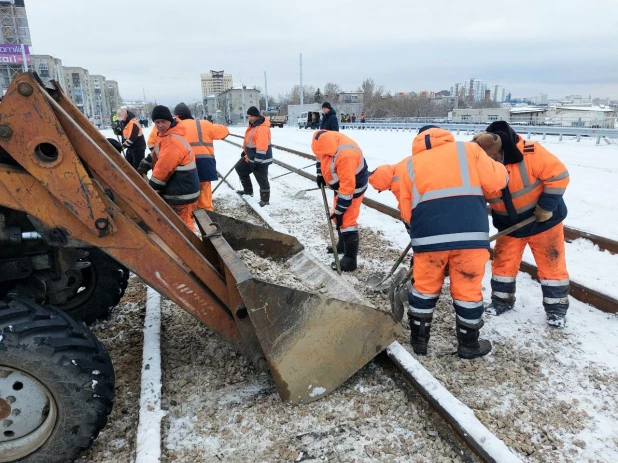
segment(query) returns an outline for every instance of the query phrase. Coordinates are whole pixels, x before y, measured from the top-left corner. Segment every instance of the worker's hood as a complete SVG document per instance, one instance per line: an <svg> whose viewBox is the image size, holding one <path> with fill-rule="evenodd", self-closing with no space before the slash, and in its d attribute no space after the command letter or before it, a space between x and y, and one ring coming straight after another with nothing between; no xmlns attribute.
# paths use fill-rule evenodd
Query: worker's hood
<svg viewBox="0 0 618 463"><path fill-rule="evenodd" d="M325 156L334 156L340 144L340 133L335 131L320 130L315 132L312 138L312 143L311 148L315 155L321 158Z"/></svg>
<svg viewBox="0 0 618 463"><path fill-rule="evenodd" d="M441 128L432 128L419 133L414 139L412 145L412 154L415 155L421 152L449 143L455 142L453 134Z"/></svg>
<svg viewBox="0 0 618 463"><path fill-rule="evenodd" d="M387 190L390 190L393 182L394 174L394 165L387 165L382 165L376 168L374 172L370 174L369 178L369 182L373 188L379 192Z"/></svg>

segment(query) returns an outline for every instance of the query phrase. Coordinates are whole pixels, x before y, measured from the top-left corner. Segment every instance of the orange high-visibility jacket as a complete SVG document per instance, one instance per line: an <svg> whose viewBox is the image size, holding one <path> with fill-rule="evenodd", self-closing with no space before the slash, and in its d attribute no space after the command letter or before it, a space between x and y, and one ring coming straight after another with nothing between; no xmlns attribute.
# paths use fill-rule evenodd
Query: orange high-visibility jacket
<svg viewBox="0 0 618 463"><path fill-rule="evenodd" d="M124 140L123 144L127 147L130 147L136 140L134 139L143 135L142 128L138 121L133 117L126 123L123 129L123 136ZM135 126L137 135L133 139L132 137Z"/></svg>
<svg viewBox="0 0 618 463"><path fill-rule="evenodd" d="M569 174L565 165L555 156L538 143L524 140L518 136L517 148L522 155L517 162L506 166L509 172L509 180L508 187L501 191L494 192L486 197L491 207L494 226L499 230L505 229L533 215L537 204L543 209L554 212L553 217L543 223L535 222L511 234L514 237L525 237L532 236L547 230L564 220L567 214L567 210L563 198L566 188L569 183Z"/></svg>
<svg viewBox="0 0 618 463"><path fill-rule="evenodd" d="M154 148L157 138L158 133L155 126L152 130L150 133L147 141L147 145L148 149L152 152Z"/></svg>
<svg viewBox="0 0 618 463"><path fill-rule="evenodd" d="M272 154L270 123L269 119L262 116L253 123L249 123L245 135L243 145L243 149L248 158L249 162L259 164L271 164L273 159Z"/></svg>
<svg viewBox="0 0 618 463"><path fill-rule="evenodd" d="M196 120L188 118L183 120L179 120L179 124L185 128L186 132L184 137L189 143L192 148L195 155L198 173L200 182L215 181L218 179L216 168L215 154L214 149L214 140L221 140L225 138L229 135L229 131L227 127L219 124L213 124L206 120Z"/></svg>
<svg viewBox="0 0 618 463"><path fill-rule="evenodd" d="M412 213L410 227L411 242L415 252L437 251L459 249L489 248L489 227L487 215L485 194L497 191L505 187L508 180L507 169L501 164L494 161L475 143L456 142L451 132L438 128L431 128L417 135L412 144L412 158L407 161L407 172L401 180L400 193L402 204L411 206Z"/></svg>
<svg viewBox="0 0 618 463"><path fill-rule="evenodd" d="M312 149L319 160L316 164L318 175L323 175L326 184L337 193L336 213L343 213L350 206L352 199L363 195L368 185L368 170L366 161L358 144L349 137L339 132L333 131L320 130L314 134L312 141Z"/></svg>
<svg viewBox="0 0 618 463"><path fill-rule="evenodd" d="M153 152L153 171L149 183L152 188L159 192L164 200L170 204L176 205L187 204L197 201L200 193L200 186L194 154L188 142L184 139L185 129L177 123L173 123L171 127L164 133L158 135Z"/></svg>
<svg viewBox="0 0 618 463"><path fill-rule="evenodd" d="M403 176L407 174L407 163L412 157L407 157L398 163L391 165L383 165L378 167L369 177L369 183L378 191L390 190L394 195L398 202L397 208L400 212L402 220L409 224L411 212L411 207L407 204L404 206L401 201L400 188L400 181Z"/></svg>

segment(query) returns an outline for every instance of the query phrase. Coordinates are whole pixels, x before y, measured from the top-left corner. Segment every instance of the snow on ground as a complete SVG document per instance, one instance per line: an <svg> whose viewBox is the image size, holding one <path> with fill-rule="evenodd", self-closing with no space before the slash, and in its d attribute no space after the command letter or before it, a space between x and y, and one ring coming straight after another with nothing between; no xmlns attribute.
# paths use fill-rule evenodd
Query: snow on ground
<svg viewBox="0 0 618 463"><path fill-rule="evenodd" d="M540 285L524 273L518 276L517 302L514 310L500 317L488 317L483 334L494 342L494 352L486 358L468 362L449 355L455 350L454 320L449 298L446 291L441 299L434 322L429 356L418 359L461 400L473 409L485 425L529 461L582 461L603 462L618 461L618 405L615 398L618 392L618 339L615 335L618 325L618 317L603 313L572 298L567 327L563 332L550 329L545 324ZM314 186L312 182L293 174L271 182L272 196L267 212L286 227L313 253L326 264L331 260L323 251L328 240L320 192L311 192L299 201L289 197L296 191ZM364 206L361 211L361 243L359 271L343 277L362 291L362 281L373 271L386 271L408 240L402 224ZM616 258L589 248L585 240L577 240L567 252L581 252L578 261L572 261L571 268L577 268L578 262L586 261L588 273L597 265L608 265L594 272L606 289L611 287L611 260ZM216 144L219 171L227 171L236 160L238 148L225 144ZM308 132L273 129L273 143L308 151L307 146L293 146L288 138L309 136ZM299 167L307 160L277 150L276 156ZM490 293L490 263L484 281L484 296L488 301ZM228 201L237 196L223 185L217 194ZM399 341L408 348L409 331L403 330ZM387 139L398 134L377 132L371 136ZM272 166L272 176L286 171L282 167ZM233 185L240 186L234 173L230 178ZM381 303L377 295L371 302ZM590 256L599 257L593 264ZM412 134L405 134L410 142Z"/></svg>

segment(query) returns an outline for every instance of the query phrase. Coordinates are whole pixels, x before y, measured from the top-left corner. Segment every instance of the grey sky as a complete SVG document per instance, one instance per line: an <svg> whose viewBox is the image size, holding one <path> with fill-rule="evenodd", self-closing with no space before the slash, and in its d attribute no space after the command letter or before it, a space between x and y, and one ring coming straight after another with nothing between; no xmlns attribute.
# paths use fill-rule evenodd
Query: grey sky
<svg viewBox="0 0 618 463"><path fill-rule="evenodd" d="M573 94L618 98L618 1L612 0L561 1L517 0L460 2L453 0L416 1L412 0L340 0L305 2L290 0L237 1L185 0L25 0L33 44L33 53L53 55L62 59L64 65L85 67L91 72L117 80L124 100L141 99L143 86L147 99L170 104L183 100L188 103L201 100L200 73L222 69L233 74L234 84L264 85L263 74L267 71L269 94L285 93L299 82L299 52L303 53L304 83L322 88L327 81L338 83L345 90L355 90L364 78L371 77L391 92L449 89L452 84L474 77L490 84L501 84L518 97L533 96L543 91L554 99Z"/></svg>

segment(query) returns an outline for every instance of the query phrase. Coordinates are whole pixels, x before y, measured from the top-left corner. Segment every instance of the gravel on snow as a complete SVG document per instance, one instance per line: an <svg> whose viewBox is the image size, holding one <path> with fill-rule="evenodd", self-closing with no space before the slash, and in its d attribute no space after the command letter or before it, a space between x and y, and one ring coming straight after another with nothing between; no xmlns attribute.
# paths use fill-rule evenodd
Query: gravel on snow
<svg viewBox="0 0 618 463"><path fill-rule="evenodd" d="M563 352L577 351L577 344L583 341L562 332L547 328L535 341L516 342L521 327L505 336L492 329L490 316L482 333L494 343L494 351L487 357L470 361L459 359L455 354L456 342L454 313L446 279L432 327L429 356L416 358L456 396L474 410L481 422L519 454L525 460L531 462L574 462L583 460L594 463L614 461L618 451L618 434L615 430L618 419L618 376L600 365L577 363L577 355L561 356ZM305 245L308 250L328 265L333 259L324 251L329 240L321 198L309 196L300 200L290 199L289 195L301 187L299 180L286 177L271 183L271 203L267 211ZM388 306L387 295L373 292L363 283L370 273L388 271L402 249L394 248L381 231L360 227L359 270L343 276L377 306ZM399 342L411 352L408 328L402 325ZM587 441L600 431L608 433L608 439L595 438L593 445ZM360 215L377 213L363 206ZM603 423L615 431L603 430ZM224 194L234 195L228 188ZM401 235L406 234L402 224Z"/></svg>
<svg viewBox="0 0 618 463"><path fill-rule="evenodd" d="M112 463L124 463L134 461L135 443L139 413L140 384L143 337L142 331L145 307L146 285L138 278L132 275L121 303L113 310L109 319L97 322L91 328L99 340L104 344L112 359L115 372L115 402L106 426L95 440L91 449L81 454L75 461L85 463L99 462Z"/></svg>

